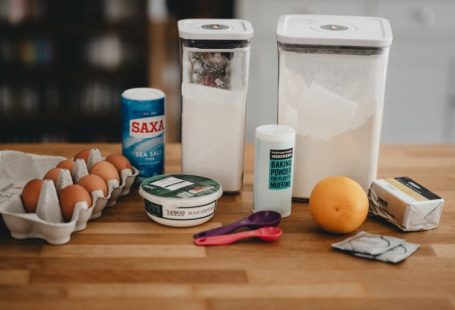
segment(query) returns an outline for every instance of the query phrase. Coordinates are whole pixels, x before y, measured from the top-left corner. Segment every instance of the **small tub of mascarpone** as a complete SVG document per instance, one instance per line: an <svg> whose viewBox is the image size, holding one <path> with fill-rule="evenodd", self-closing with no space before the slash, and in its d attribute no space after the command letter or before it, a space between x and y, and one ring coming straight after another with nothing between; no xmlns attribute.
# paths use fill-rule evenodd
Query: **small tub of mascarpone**
<svg viewBox="0 0 455 310"><path fill-rule="evenodd" d="M139 194L145 199L145 210L147 214L153 221L167 226L178 227L189 227L199 225L206 222L212 218L216 210L217 199L222 196L223 191L221 185L214 180L200 176L180 174L171 174L169 175L160 175L145 179L140 185Z"/></svg>

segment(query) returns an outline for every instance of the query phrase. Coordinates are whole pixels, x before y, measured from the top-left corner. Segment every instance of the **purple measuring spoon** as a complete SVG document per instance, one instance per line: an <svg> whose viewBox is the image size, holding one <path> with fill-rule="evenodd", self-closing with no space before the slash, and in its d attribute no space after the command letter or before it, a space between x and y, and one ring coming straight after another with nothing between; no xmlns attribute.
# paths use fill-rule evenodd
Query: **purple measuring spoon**
<svg viewBox="0 0 455 310"><path fill-rule="evenodd" d="M281 214L277 212L273 211L260 211L249 215L249 216L231 224L224 226L205 231L200 232L193 235L194 239L205 237L220 235L228 234L234 231L239 228L246 227L252 229L264 227L269 226L277 226L280 222L281 218Z"/></svg>
<svg viewBox="0 0 455 310"><path fill-rule="evenodd" d="M227 245L235 242L242 239L251 238L256 237L268 242L275 241L279 239L283 232L281 228L271 226L273 227L264 227L254 230L245 231L232 234L213 236L195 239L194 242L196 245L200 245L204 246L209 245Z"/></svg>

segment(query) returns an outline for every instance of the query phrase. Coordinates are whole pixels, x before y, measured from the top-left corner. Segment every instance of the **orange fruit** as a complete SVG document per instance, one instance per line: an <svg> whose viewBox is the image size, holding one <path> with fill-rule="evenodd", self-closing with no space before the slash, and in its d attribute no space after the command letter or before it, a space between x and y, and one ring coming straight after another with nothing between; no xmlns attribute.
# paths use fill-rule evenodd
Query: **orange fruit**
<svg viewBox="0 0 455 310"><path fill-rule="evenodd" d="M349 233L357 229L365 220L367 216L369 202L366 194L363 188L356 182L348 177L338 176L331 176L322 180L315 186L310 195L309 205L311 216L318 226L327 231L334 233Z"/></svg>

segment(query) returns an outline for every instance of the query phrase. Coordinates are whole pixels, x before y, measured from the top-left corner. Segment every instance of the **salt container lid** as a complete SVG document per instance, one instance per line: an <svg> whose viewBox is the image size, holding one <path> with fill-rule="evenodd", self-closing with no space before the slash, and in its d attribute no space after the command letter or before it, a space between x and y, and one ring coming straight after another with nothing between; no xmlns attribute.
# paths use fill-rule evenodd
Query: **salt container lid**
<svg viewBox="0 0 455 310"><path fill-rule="evenodd" d="M277 42L298 45L312 45L370 47L387 47L391 45L393 37L391 27L387 19L376 17L350 16L312 15L282 15L278 21L277 34Z"/></svg>
<svg viewBox="0 0 455 310"><path fill-rule="evenodd" d="M197 40L248 40L252 38L254 33L251 23L247 21L238 19L186 19L178 21L179 36L184 39Z"/></svg>

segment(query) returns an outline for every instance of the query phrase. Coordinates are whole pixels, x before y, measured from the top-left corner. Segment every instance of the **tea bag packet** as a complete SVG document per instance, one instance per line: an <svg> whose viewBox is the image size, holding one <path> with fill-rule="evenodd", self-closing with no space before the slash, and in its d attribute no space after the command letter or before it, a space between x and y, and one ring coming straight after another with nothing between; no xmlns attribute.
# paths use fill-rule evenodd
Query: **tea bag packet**
<svg viewBox="0 0 455 310"><path fill-rule="evenodd" d="M404 260L411 255L417 250L420 245L407 242L405 242L384 253L375 256L367 254L361 253L353 253L353 255L360 257L379 260L389 263L398 263Z"/></svg>
<svg viewBox="0 0 455 310"><path fill-rule="evenodd" d="M405 240L394 237L379 235L372 234L362 231L356 235L337 243L332 244L332 247L340 250L358 253L361 253L374 256L384 253L396 247L404 242Z"/></svg>
<svg viewBox="0 0 455 310"><path fill-rule="evenodd" d="M215 51L212 52L204 51L202 52L188 52L190 65L189 70L189 76L191 83L217 88L226 89L231 89L230 81L231 83L232 64L234 53Z"/></svg>
<svg viewBox="0 0 455 310"><path fill-rule="evenodd" d="M405 240L393 237L367 233L363 231L356 235L340 242L332 244L333 247L340 250L346 251L353 255L364 258L373 259L389 263L399 263L411 255L418 249L419 245L407 242Z"/></svg>

